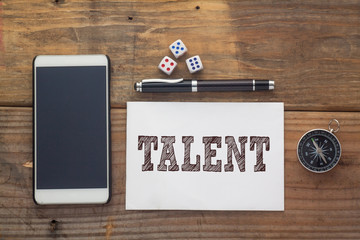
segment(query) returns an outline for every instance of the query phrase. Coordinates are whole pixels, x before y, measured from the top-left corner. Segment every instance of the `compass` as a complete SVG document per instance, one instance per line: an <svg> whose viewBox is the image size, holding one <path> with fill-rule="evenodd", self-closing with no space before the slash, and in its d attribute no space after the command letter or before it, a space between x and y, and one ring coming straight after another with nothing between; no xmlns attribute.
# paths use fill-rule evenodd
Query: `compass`
<svg viewBox="0 0 360 240"><path fill-rule="evenodd" d="M329 123L329 131L324 129L314 129L307 132L302 136L298 143L297 150L298 159L303 166L308 170L312 172L319 173L323 173L328 171L335 167L339 161L341 154L341 146L339 141L333 133L337 132L340 128L340 124L336 119L332 119ZM331 126L334 121L337 125L337 129L332 129Z"/></svg>

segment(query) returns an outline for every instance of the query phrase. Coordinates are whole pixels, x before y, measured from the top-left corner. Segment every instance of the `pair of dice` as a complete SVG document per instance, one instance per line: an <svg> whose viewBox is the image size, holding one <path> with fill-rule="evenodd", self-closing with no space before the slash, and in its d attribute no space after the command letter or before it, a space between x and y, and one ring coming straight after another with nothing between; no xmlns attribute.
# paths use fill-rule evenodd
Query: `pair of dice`
<svg viewBox="0 0 360 240"><path fill-rule="evenodd" d="M199 71L203 69L203 66L200 57L197 55L186 59L186 63L190 73L194 73ZM177 65L177 64L174 60L167 56L165 56L161 61L158 67L161 70L165 73L169 75L171 75L171 74ZM179 39L173 43L169 46L169 48L176 58L178 58L185 54L187 51L187 49L184 43Z"/></svg>

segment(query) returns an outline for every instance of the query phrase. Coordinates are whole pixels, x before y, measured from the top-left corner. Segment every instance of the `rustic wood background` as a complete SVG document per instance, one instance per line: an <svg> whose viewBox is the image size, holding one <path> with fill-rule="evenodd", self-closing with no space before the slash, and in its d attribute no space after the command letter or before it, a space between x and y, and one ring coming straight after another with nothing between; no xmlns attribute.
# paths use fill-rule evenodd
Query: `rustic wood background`
<svg viewBox="0 0 360 240"><path fill-rule="evenodd" d="M360 239L360 1L214 1L150 1L16 0L0 0L0 239L192 239L201 238L228 239L232 238L335 239ZM126 101L204 101L265 102L279 101L285 103L285 212L169 211L125 211L125 171ZM110 204L102 206L35 206L32 198L32 59L39 54L88 54L99 53L110 55L112 63L111 95L113 196ZM189 56L199 54L206 69L194 76L199 79L263 78L276 80L275 92L238 93L152 94L141 94L133 91L133 83L144 78L167 77L156 68L163 55L171 55L167 46L178 38L182 39L189 49L188 53L179 60L179 65L171 77L190 77L183 60ZM325 174L314 174L305 170L296 159L296 143L303 133L313 128L327 128L327 123L332 117L338 119L342 126L337 135L342 144L343 152L339 166Z"/></svg>

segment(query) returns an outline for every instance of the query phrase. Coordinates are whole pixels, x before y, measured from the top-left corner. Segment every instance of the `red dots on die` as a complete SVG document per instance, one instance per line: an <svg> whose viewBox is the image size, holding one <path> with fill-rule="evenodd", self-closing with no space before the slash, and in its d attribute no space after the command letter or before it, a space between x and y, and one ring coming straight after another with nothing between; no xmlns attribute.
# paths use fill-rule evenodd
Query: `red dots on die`
<svg viewBox="0 0 360 240"><path fill-rule="evenodd" d="M175 61L171 58L167 56L165 56L161 61L158 66L158 70L159 69L168 75L170 75L173 71L176 66L177 66L177 62Z"/></svg>

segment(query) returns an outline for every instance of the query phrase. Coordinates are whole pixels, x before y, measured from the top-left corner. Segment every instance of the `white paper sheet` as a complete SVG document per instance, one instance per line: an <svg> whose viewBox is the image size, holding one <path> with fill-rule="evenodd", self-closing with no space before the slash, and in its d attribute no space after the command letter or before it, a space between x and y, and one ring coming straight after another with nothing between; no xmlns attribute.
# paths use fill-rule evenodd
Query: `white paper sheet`
<svg viewBox="0 0 360 240"><path fill-rule="evenodd" d="M280 211L284 210L284 110L283 103L195 103L173 102L127 102L127 141L126 164L126 210L259 210ZM190 163L185 159L184 155L190 156ZM231 158L228 165L228 151ZM200 164L196 164L198 157Z"/></svg>

